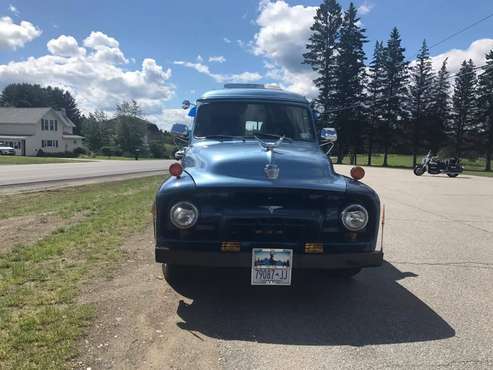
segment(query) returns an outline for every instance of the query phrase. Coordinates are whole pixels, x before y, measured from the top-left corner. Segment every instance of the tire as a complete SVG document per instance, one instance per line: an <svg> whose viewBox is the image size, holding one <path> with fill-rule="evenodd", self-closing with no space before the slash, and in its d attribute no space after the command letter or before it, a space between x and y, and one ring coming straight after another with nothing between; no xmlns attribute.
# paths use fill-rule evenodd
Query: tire
<svg viewBox="0 0 493 370"><path fill-rule="evenodd" d="M341 278L351 278L359 273L362 269L360 268L347 268L349 269L345 269L333 270L329 271L329 275L330 277Z"/></svg>
<svg viewBox="0 0 493 370"><path fill-rule="evenodd" d="M416 166L413 171L416 176L420 176L424 174L425 171L423 167L421 166Z"/></svg>
<svg viewBox="0 0 493 370"><path fill-rule="evenodd" d="M457 177L459 174L457 173L452 174L448 173L447 172L447 176L453 178Z"/></svg>

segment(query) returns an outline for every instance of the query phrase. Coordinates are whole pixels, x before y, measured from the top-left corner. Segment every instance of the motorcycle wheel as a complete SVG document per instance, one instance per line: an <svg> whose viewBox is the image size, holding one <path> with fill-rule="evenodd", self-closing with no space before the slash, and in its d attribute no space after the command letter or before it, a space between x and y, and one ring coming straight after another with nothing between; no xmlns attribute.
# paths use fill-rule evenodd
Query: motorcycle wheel
<svg viewBox="0 0 493 370"><path fill-rule="evenodd" d="M420 176L424 174L424 172L425 172L423 167L421 166L416 166L413 171L416 176Z"/></svg>
<svg viewBox="0 0 493 370"><path fill-rule="evenodd" d="M453 174L447 173L447 176L453 178L457 177L459 174L457 173Z"/></svg>

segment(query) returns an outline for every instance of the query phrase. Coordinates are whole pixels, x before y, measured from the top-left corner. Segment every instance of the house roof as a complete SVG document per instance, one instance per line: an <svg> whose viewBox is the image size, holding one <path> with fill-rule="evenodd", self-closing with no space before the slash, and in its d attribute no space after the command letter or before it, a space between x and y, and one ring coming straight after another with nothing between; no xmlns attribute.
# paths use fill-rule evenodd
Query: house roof
<svg viewBox="0 0 493 370"><path fill-rule="evenodd" d="M59 111L57 111L50 107L32 108L0 107L0 123L11 124L34 124L40 121L43 116L51 110L56 113L65 124L70 127L76 127L73 123L66 115Z"/></svg>
<svg viewBox="0 0 493 370"><path fill-rule="evenodd" d="M6 107L2 107L0 110L0 123L6 123L13 124L22 123L33 124L38 122L51 108L47 107L43 108L22 108Z"/></svg>

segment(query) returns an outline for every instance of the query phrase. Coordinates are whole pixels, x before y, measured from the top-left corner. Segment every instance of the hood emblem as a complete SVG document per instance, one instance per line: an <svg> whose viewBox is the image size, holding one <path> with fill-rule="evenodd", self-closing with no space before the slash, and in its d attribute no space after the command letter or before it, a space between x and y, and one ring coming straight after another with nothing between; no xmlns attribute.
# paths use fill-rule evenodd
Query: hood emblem
<svg viewBox="0 0 493 370"><path fill-rule="evenodd" d="M274 164L268 163L264 168L265 174L268 179L273 180L277 179L279 175L279 171L280 171L278 166Z"/></svg>
<svg viewBox="0 0 493 370"><path fill-rule="evenodd" d="M259 206L259 208L263 208L268 210L270 214L273 214L275 210L281 209L284 207L280 206Z"/></svg>

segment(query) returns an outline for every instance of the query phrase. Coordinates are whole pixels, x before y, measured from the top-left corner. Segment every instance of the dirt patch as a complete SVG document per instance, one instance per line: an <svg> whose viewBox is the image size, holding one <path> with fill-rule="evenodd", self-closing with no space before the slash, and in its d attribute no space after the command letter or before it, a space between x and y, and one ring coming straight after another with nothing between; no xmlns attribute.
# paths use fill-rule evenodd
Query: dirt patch
<svg viewBox="0 0 493 370"><path fill-rule="evenodd" d="M82 214L66 219L50 214L43 214L41 215L31 215L0 220L0 254L8 252L17 245L28 245L38 241L49 235L61 227L78 222L84 217Z"/></svg>
<svg viewBox="0 0 493 370"><path fill-rule="evenodd" d="M182 321L177 314L177 306L187 301L164 282L161 266L154 262L152 229L130 238L122 247L127 259L111 279L92 282L85 286L80 299L81 303L96 304L96 319L87 337L81 340L80 347L81 357L73 362L73 367L83 369L167 369L212 369L220 367L217 343L189 330L185 330L179 326Z"/></svg>

